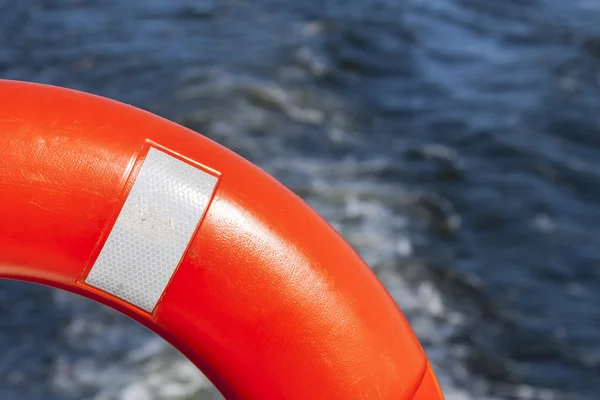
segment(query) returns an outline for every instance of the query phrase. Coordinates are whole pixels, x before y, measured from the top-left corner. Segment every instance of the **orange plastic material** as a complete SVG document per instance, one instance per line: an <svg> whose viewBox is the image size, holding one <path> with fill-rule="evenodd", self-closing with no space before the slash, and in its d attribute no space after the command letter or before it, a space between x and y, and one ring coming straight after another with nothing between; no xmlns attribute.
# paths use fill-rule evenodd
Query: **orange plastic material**
<svg viewBox="0 0 600 400"><path fill-rule="evenodd" d="M45 85L0 80L0 277L34 282L78 293L122 312L156 332L187 356L228 399L390 399L443 399L422 348L400 310L375 275L345 241L303 201L263 171L231 151L190 130L139 109L93 95ZM84 284L83 279L96 258L119 213L149 142L220 173L220 180L209 207L184 256L152 315L122 300Z"/></svg>

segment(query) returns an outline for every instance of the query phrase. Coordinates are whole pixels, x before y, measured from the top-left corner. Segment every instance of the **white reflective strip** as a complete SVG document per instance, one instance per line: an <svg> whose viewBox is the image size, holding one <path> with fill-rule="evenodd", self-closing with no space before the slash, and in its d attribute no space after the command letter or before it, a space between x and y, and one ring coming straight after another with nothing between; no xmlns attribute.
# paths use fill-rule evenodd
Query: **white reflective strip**
<svg viewBox="0 0 600 400"><path fill-rule="evenodd" d="M161 151L151 148L101 252L84 282L133 304L148 312L152 312L176 269L213 194L217 181L216 177L175 158Z"/></svg>

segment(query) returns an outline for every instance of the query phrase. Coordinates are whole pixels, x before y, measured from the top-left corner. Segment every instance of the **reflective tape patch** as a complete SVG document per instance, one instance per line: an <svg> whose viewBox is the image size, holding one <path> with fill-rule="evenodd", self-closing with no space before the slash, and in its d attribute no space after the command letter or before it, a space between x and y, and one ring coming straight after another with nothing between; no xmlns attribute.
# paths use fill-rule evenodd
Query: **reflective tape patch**
<svg viewBox="0 0 600 400"><path fill-rule="evenodd" d="M144 162L111 232L97 259L84 282L128 302L148 312L152 312L176 269L204 213L213 194L218 178L154 148L150 148L149 152Z"/></svg>

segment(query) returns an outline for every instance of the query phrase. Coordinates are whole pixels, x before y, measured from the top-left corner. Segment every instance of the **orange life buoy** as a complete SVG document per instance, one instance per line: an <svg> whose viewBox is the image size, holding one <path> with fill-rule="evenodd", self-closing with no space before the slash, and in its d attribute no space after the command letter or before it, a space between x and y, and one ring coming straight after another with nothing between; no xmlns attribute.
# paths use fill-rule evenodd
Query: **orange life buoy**
<svg viewBox="0 0 600 400"><path fill-rule="evenodd" d="M339 399L434 400L443 398L422 348L397 305L373 273L347 243L303 201L263 171L231 151L190 130L142 110L90 94L45 85L0 80L0 277L42 284L74 292L110 306L150 328L187 356L228 399Z"/></svg>

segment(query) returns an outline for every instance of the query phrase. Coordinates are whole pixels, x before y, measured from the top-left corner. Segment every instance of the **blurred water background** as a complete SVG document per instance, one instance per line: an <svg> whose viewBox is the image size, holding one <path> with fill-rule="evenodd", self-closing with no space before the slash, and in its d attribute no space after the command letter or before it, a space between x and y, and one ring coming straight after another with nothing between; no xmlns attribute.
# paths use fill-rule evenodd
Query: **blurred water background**
<svg viewBox="0 0 600 400"><path fill-rule="evenodd" d="M138 0L0 0L0 77L49 83L84 90L136 105L200 131L258 164L299 194L340 231L374 269L408 317L432 361L448 399L599 399L600 394L600 1L594 0ZM66 293L13 282L0 282L0 399L207 399L220 398L198 371L160 339L113 311Z"/></svg>

